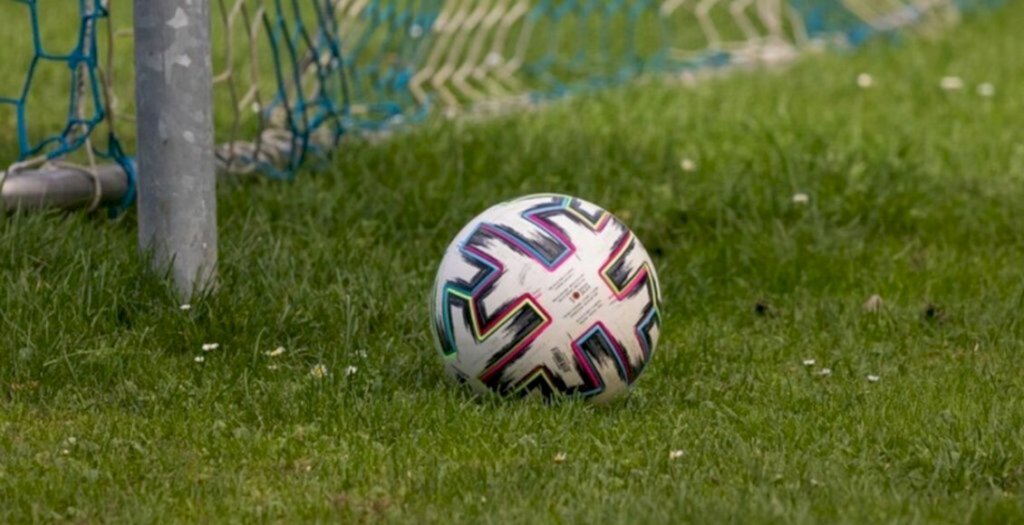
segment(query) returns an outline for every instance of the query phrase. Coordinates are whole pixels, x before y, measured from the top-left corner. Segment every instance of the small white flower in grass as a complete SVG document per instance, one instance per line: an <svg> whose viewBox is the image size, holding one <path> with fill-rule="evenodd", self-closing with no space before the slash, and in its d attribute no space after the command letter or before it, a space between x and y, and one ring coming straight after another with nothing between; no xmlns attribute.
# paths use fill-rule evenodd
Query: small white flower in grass
<svg viewBox="0 0 1024 525"><path fill-rule="evenodd" d="M868 300L864 303L863 308L866 312L871 313L876 313L882 310L884 302L881 296L876 293L868 298Z"/></svg>
<svg viewBox="0 0 1024 525"><path fill-rule="evenodd" d="M697 165L695 161L689 158L685 158L681 160L680 166L683 172L693 172L697 170Z"/></svg>
<svg viewBox="0 0 1024 525"><path fill-rule="evenodd" d="M833 371L829 368L824 368L820 370L818 374L823 377L831 376L832 372Z"/></svg>
<svg viewBox="0 0 1024 525"><path fill-rule="evenodd" d="M364 349L357 351L357 355L361 358L366 359L368 356L368 352Z"/></svg>
<svg viewBox="0 0 1024 525"><path fill-rule="evenodd" d="M553 459L554 463L559 464L564 463L567 459L567 454L564 452L560 452L555 455Z"/></svg>
<svg viewBox="0 0 1024 525"><path fill-rule="evenodd" d="M994 85L990 83L983 83L977 86L977 91L978 95L987 98L993 97L996 91Z"/></svg>
<svg viewBox="0 0 1024 525"><path fill-rule="evenodd" d="M202 349L204 352L208 352L219 349L219 343L206 343L202 345Z"/></svg>
<svg viewBox="0 0 1024 525"><path fill-rule="evenodd" d="M679 459L683 457L684 453L682 450L672 450L669 454L669 459L671 460L675 460Z"/></svg>
<svg viewBox="0 0 1024 525"><path fill-rule="evenodd" d="M70 454L70 450L65 448L66 449L61 449L61 454L64 455L68 455Z"/></svg>
<svg viewBox="0 0 1024 525"><path fill-rule="evenodd" d="M817 363L815 359L804 359L802 362L803 366L808 367L813 366Z"/></svg>
<svg viewBox="0 0 1024 525"><path fill-rule="evenodd" d="M267 366L267 369L273 371L278 369L279 367L279 366L275 364L272 364Z"/></svg>
<svg viewBox="0 0 1024 525"><path fill-rule="evenodd" d="M874 86L874 80L871 74L866 73L862 73L857 76L856 82L858 86L865 89Z"/></svg>
<svg viewBox="0 0 1024 525"><path fill-rule="evenodd" d="M205 361L205 357L201 355L195 357L194 360L197 363L202 363Z"/></svg>
<svg viewBox="0 0 1024 525"><path fill-rule="evenodd" d="M809 196L805 193L795 193L792 198L792 202L796 204L805 204L809 203Z"/></svg>
<svg viewBox="0 0 1024 525"><path fill-rule="evenodd" d="M964 85L963 81L960 77L952 76L944 76L940 81L940 86L943 90L950 91L954 91L963 89Z"/></svg>
<svg viewBox="0 0 1024 525"><path fill-rule="evenodd" d="M345 371L345 375L348 376L354 375L358 370L357 367L353 366L349 365L351 366L346 367Z"/></svg>
<svg viewBox="0 0 1024 525"><path fill-rule="evenodd" d="M179 309L182 311L188 311L193 307L189 304L183 304L179 306Z"/></svg>
<svg viewBox="0 0 1024 525"><path fill-rule="evenodd" d="M77 443L77 438L73 436L71 436L67 438L66 441L69 445L73 445Z"/></svg>
<svg viewBox="0 0 1024 525"><path fill-rule="evenodd" d="M876 375L867 375L867 380L870 382L874 383L879 381L880 380L880 376Z"/></svg>
<svg viewBox="0 0 1024 525"><path fill-rule="evenodd" d="M267 352L267 356L270 357L277 357L283 354L287 350L282 346L276 347L273 351Z"/></svg>
<svg viewBox="0 0 1024 525"><path fill-rule="evenodd" d="M326 366L322 364L314 365L310 371L311 376L317 379L322 379L328 375L328 371Z"/></svg>

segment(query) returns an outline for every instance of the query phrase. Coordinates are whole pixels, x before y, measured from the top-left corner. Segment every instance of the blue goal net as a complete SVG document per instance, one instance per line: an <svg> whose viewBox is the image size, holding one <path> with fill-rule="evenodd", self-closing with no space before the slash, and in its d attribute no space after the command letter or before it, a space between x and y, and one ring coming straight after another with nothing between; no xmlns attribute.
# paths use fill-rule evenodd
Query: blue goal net
<svg viewBox="0 0 1024 525"><path fill-rule="evenodd" d="M875 35L905 30L934 30L946 27L966 10L995 5L995 0L226 0L213 1L214 116L218 142L217 155L221 170L289 178L311 159L322 158L351 133L382 132L431 117L497 111L620 85L643 75L684 76L744 63L770 63L796 57L805 49L827 46L856 46ZM123 0L0 0L5 61L0 67L0 160L10 172L64 160L88 167L105 162L118 163L133 181L131 1ZM127 206L132 196L130 189L118 205Z"/></svg>

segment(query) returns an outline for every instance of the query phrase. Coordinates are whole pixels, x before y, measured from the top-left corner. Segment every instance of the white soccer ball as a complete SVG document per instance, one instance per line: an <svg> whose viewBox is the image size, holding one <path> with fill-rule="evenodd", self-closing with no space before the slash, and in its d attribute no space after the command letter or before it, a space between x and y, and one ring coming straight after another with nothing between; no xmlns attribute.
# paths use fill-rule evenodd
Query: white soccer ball
<svg viewBox="0 0 1024 525"><path fill-rule="evenodd" d="M627 392L652 357L660 331L660 294L653 262L631 230L605 210L586 201L561 195L534 195L495 205L472 220L451 242L437 272L431 311L435 338L448 373L480 393L491 391L504 395L531 394L580 396L601 404Z"/></svg>

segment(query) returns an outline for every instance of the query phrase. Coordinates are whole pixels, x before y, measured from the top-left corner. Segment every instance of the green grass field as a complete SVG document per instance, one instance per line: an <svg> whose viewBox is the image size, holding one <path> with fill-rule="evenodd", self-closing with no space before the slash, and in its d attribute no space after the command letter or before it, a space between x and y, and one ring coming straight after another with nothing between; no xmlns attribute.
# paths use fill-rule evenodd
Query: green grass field
<svg viewBox="0 0 1024 525"><path fill-rule="evenodd" d="M0 522L79 522L331 521L344 523L1021 522L1024 518L1024 272L1024 2L977 15L937 40L877 42L854 54L812 56L785 70L736 74L688 88L654 82L554 105L540 112L480 122L437 122L376 144L350 142L330 165L287 184L259 179L226 181L220 186L221 290L181 312L164 282L146 273L137 255L133 213L115 222L74 214L14 215L0 221ZM428 293L442 250L463 223L495 201L542 190L574 194L606 206L632 225L657 262L665 298L662 344L628 400L608 407L476 399L447 380L428 333ZM949 73L964 77L963 91L943 92L938 80ZM866 313L862 305L874 293L885 299L880 313ZM875 87L860 90L854 80L862 71L874 75ZM981 81L996 86L994 98L975 94ZM220 343L199 364L203 343ZM320 380L309 373L320 363L330 372ZM679 169L683 158L694 159L696 172Z"/></svg>

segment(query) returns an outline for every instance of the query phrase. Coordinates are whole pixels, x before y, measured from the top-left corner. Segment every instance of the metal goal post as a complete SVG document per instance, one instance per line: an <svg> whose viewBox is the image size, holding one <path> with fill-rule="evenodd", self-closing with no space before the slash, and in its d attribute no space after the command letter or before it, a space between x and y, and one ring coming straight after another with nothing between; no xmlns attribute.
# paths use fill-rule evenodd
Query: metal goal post
<svg viewBox="0 0 1024 525"><path fill-rule="evenodd" d="M216 185L212 105L212 59L210 6L208 0L134 0L134 22L137 118L138 206L138 232L140 249L149 256L155 271L168 271L182 300L211 291L216 281L218 251Z"/></svg>

